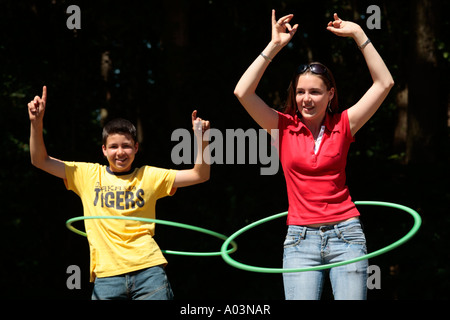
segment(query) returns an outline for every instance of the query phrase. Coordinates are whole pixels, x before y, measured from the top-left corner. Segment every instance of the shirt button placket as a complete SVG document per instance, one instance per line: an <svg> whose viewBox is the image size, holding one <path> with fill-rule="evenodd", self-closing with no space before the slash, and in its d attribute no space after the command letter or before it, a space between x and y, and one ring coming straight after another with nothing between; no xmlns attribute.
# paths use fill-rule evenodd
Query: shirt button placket
<svg viewBox="0 0 450 320"><path fill-rule="evenodd" d="M312 160L311 158L312 164L313 167L317 166L317 157L313 152L312 156Z"/></svg>

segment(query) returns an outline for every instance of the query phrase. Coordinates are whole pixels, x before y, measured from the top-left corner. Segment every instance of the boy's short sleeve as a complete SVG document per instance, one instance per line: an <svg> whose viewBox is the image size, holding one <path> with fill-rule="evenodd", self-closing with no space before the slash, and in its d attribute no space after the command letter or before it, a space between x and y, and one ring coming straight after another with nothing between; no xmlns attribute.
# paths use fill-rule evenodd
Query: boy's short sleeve
<svg viewBox="0 0 450 320"><path fill-rule="evenodd" d="M169 169L164 169L156 167L147 166L145 174L146 177L151 177L151 185L153 185L155 189L155 195L157 199L167 196L172 196L176 191L173 186L177 172L177 170Z"/></svg>
<svg viewBox="0 0 450 320"><path fill-rule="evenodd" d="M88 172L94 164L81 163L77 162L64 162L65 166L66 179L64 181L65 185L67 189L73 191L77 194L80 194L79 189L84 183L84 178L88 173Z"/></svg>

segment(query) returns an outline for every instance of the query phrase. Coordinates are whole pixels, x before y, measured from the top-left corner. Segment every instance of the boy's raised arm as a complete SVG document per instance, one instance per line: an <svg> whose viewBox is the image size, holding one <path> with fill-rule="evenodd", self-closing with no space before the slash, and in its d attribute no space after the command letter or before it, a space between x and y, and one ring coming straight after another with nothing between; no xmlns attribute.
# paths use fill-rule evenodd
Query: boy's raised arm
<svg viewBox="0 0 450 320"><path fill-rule="evenodd" d="M65 166L62 161L48 156L43 137L43 119L46 107L47 91L46 85L43 88L42 97L36 96L33 100L28 103L28 110L30 121L30 151L31 161L33 165L51 174L64 179L66 178L65 171Z"/></svg>
<svg viewBox="0 0 450 320"><path fill-rule="evenodd" d="M206 147L209 142L203 139L203 135L206 131L210 129L210 122L197 117L197 111L195 110L192 114L192 122L194 133L194 135L197 140L197 157L195 161L194 167L192 169L182 170L178 171L174 183L173 188L185 187L205 182L210 179L210 160L208 154L204 152Z"/></svg>

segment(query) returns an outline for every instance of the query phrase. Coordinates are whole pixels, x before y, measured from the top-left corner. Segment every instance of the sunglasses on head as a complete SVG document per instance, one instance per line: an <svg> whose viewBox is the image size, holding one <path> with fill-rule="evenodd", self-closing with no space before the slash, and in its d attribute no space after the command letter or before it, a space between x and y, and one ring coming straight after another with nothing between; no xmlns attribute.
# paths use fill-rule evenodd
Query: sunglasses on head
<svg viewBox="0 0 450 320"><path fill-rule="evenodd" d="M327 68L320 64L314 63L312 64L304 64L300 65L297 69L297 74L301 74L305 72L309 69L312 73L321 75L325 75L330 82L331 80L328 74Z"/></svg>

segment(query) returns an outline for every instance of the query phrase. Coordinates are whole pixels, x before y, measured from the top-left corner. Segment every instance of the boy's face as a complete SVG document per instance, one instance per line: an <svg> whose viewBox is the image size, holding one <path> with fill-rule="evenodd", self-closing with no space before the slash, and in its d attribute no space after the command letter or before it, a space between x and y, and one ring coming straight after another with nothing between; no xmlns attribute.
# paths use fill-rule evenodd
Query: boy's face
<svg viewBox="0 0 450 320"><path fill-rule="evenodd" d="M138 143L133 140L129 134L122 134L118 133L109 135L106 141L106 145L102 145L103 152L109 163L111 171L120 173L121 172L126 172L130 170L136 154L138 150Z"/></svg>

